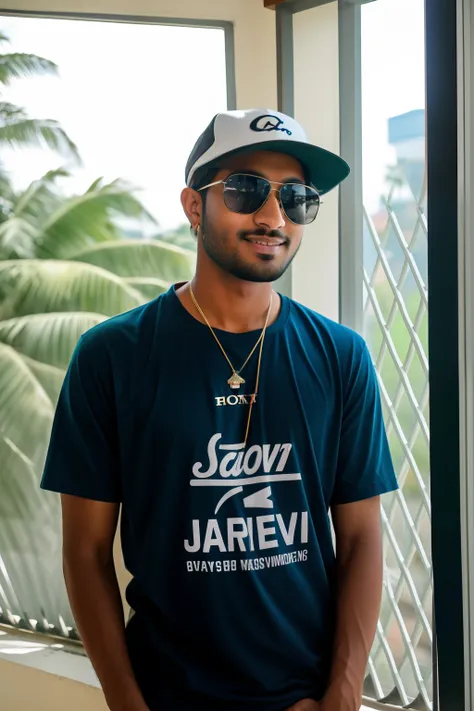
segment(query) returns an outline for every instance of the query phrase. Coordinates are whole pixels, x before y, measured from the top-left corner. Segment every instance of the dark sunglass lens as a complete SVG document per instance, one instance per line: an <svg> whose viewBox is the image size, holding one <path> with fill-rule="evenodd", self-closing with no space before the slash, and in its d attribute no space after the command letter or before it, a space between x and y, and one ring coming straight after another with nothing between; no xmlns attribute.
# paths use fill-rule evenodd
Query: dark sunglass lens
<svg viewBox="0 0 474 711"><path fill-rule="evenodd" d="M318 213L320 204L320 197L316 190L308 186L297 184L288 184L281 187L280 196L282 206L288 218L293 222L300 225L310 224L316 217Z"/></svg>
<svg viewBox="0 0 474 711"><path fill-rule="evenodd" d="M256 176L236 174L231 176L225 181L224 192L224 202L229 209L234 212L244 214L250 214L254 213L263 205L269 194L271 187L267 181Z"/></svg>

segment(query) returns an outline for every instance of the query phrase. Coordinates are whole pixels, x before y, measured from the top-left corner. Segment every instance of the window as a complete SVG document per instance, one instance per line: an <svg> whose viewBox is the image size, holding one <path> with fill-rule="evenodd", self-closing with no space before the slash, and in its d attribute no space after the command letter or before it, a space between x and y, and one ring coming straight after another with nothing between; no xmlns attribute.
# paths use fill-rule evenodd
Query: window
<svg viewBox="0 0 474 711"><path fill-rule="evenodd" d="M373 697L416 708L430 708L432 697L432 585L430 499L427 274L427 223L426 212L424 6L423 0L378 0L361 7L362 35L363 226L363 331L378 371L390 445L401 490L384 498L383 507L386 570L383 602L376 640L372 651L366 692Z"/></svg>
<svg viewBox="0 0 474 711"><path fill-rule="evenodd" d="M71 353L81 333L98 321L148 300L191 272L194 254L178 196L184 184L184 164L196 138L214 113L227 108L230 94L226 41L230 28L216 23L181 26L57 19L0 17L0 32L11 39L10 45L2 42L1 53L32 53L57 63L59 77L41 71L1 88L0 131L9 123L20 122L15 135L21 143L35 134L39 141L2 150L0 220L0 479L2 493L0 501L0 622L63 636L76 637L61 570L59 497L38 490L55 404ZM206 84L190 79L189 68L197 61L206 68ZM23 121L28 117L40 120L33 126ZM15 107L23 107L27 117L15 112ZM30 68L46 68L36 60ZM81 164L69 139L76 145ZM62 129L48 121L58 120Z"/></svg>

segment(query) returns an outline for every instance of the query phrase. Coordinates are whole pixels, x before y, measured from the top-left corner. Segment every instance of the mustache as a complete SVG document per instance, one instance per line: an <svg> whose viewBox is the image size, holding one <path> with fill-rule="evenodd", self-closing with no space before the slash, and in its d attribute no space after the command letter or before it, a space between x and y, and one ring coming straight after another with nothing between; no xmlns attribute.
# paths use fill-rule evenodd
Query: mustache
<svg viewBox="0 0 474 711"><path fill-rule="evenodd" d="M253 230L241 230L237 233L239 238L244 239L251 236L265 237L283 240L288 243L289 238L283 233L279 230L267 230L264 228L258 228Z"/></svg>

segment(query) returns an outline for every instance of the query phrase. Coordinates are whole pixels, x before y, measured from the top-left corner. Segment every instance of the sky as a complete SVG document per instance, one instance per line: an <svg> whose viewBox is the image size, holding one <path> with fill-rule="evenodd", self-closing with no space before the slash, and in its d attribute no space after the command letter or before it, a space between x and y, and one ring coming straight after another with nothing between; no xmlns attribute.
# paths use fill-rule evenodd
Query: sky
<svg viewBox="0 0 474 711"><path fill-rule="evenodd" d="M81 21L20 18L0 18L0 29L12 39L9 50L30 52L53 60L60 69L60 78L46 77L18 80L2 93L4 98L27 109L30 116L57 119L78 146L84 166L74 181L74 188L85 189L100 175L111 181L119 176L140 188L140 197L165 230L184 221L179 196L184 183L184 165L197 137L215 113L227 108L224 32L219 29L210 29ZM50 169L64 163L55 153L29 150L2 152L2 160L18 185L24 186ZM199 72L190 74L189 68L195 66L197 59L206 69L206 82L199 81Z"/></svg>
<svg viewBox="0 0 474 711"><path fill-rule="evenodd" d="M424 30L424 0L378 0L362 5L362 128L364 201L368 210L375 210L383 188L387 165L395 163L395 150L388 143L388 118L410 111L425 108L425 53Z"/></svg>
<svg viewBox="0 0 474 711"><path fill-rule="evenodd" d="M57 119L78 146L83 162L83 168L74 167L74 179L66 183L71 191L85 190L98 176L111 180L121 177L140 189L139 196L164 229L171 229L184 221L179 195L184 183L184 165L197 137L215 113L226 109L226 81L224 32L216 29L26 18L0 17L0 28L12 41L2 50L34 53L52 60L59 66L60 78L46 77L17 80L2 93L3 99L25 107L31 116ZM387 142L387 121L389 117L424 106L424 0L377 0L362 7L363 139L364 173L364 198L368 209L375 209L381 192L387 163L393 162L393 153ZM48 170L66 164L55 153L29 149L25 151L2 151L1 159L18 187L25 187Z"/></svg>

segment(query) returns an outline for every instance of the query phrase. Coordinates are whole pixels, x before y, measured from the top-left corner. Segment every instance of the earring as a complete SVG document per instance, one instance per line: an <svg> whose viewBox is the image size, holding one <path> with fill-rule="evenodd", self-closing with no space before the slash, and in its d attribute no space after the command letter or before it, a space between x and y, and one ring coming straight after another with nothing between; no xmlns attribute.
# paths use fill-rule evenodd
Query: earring
<svg viewBox="0 0 474 711"><path fill-rule="evenodd" d="M201 228L201 226L199 222L193 230L193 235L197 241Z"/></svg>

